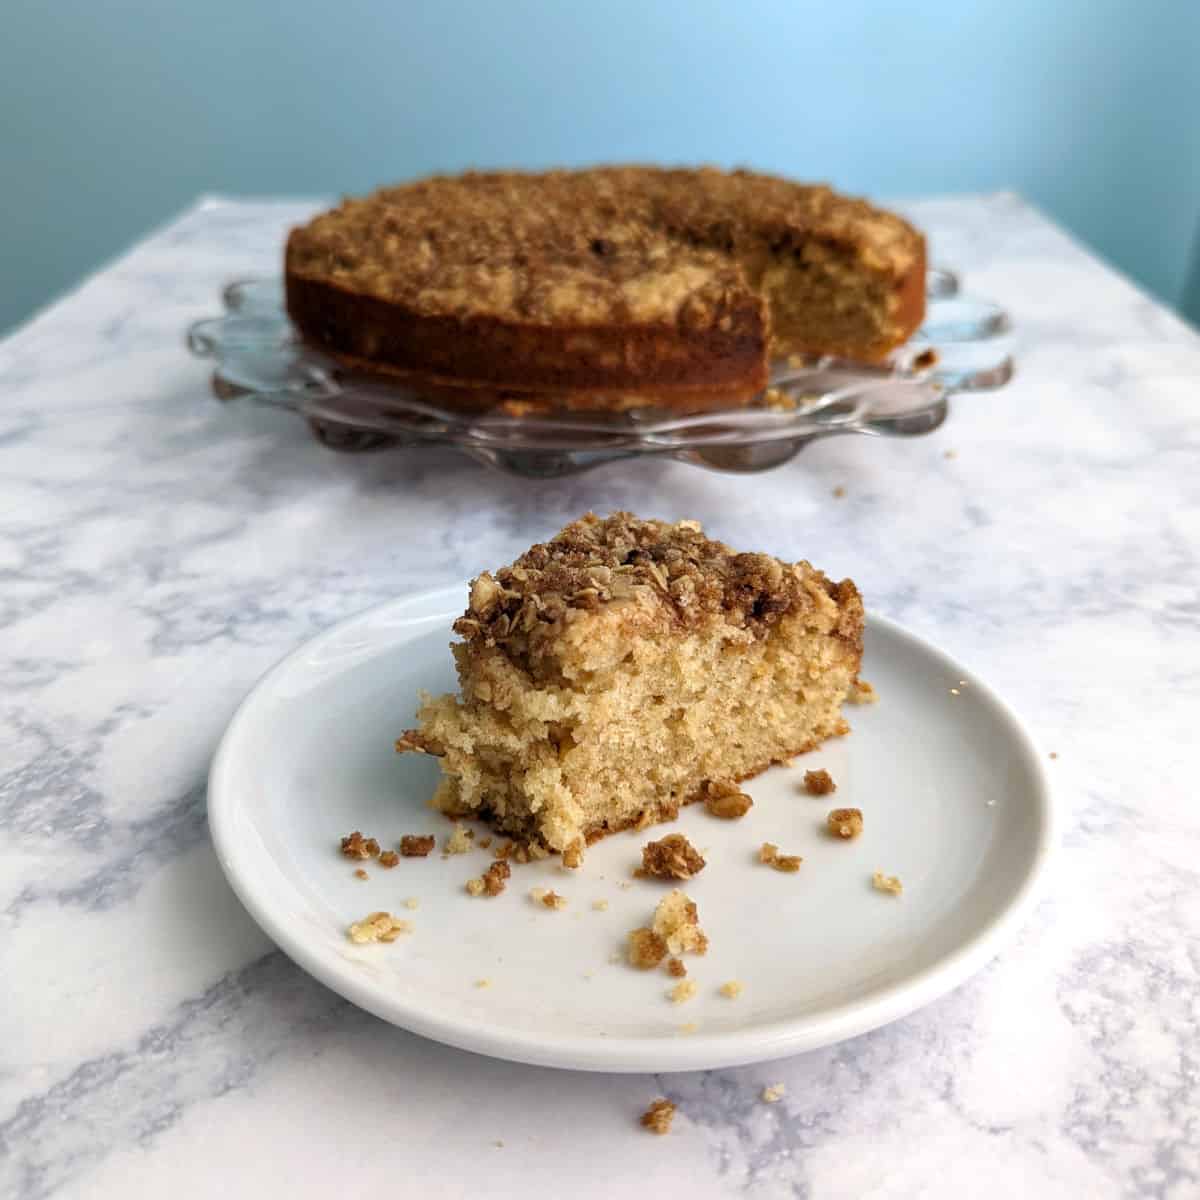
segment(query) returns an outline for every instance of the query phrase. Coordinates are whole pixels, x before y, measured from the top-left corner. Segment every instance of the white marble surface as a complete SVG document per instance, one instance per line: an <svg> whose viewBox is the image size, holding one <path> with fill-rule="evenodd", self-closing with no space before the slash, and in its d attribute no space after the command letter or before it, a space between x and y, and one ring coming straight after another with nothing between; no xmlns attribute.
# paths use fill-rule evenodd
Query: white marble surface
<svg viewBox="0 0 1200 1200"><path fill-rule="evenodd" d="M1190 1197L1200 1195L1200 822L1195 731L1200 702L1200 338L1009 195L914 203L940 261L961 268L971 289L1008 305L1019 321L1020 376L1005 392L960 401L941 432L912 442L835 438L763 477L726 477L667 463L620 464L574 480L538 484L502 478L446 454L340 457L315 445L295 416L215 404L180 335L188 320L215 312L217 287L230 277L275 269L282 232L308 205L205 201L0 344L0 1196L528 1195ZM324 625L400 592L458 580L510 556L585 508L701 518L717 535L855 577L873 607L937 641L993 681L1038 731L1064 806L1065 844L1045 900L1018 941L967 987L905 1021L831 1049L760 1067L657 1079L561 1073L490 1061L419 1040L356 1011L275 953L224 885L205 828L205 769L231 709L267 665ZM681 1106L675 1132L657 1140L634 1125L642 1106L661 1092ZM760 1087L782 1080L784 1102L761 1104Z"/></svg>

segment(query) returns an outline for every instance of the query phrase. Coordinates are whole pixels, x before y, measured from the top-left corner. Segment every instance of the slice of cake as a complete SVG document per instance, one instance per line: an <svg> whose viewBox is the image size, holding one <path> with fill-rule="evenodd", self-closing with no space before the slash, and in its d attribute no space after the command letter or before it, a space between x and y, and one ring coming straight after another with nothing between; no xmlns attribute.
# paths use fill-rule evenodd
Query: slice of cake
<svg viewBox="0 0 1200 1200"><path fill-rule="evenodd" d="M704 798L706 782L741 780L848 731L841 705L857 679L862 651L863 606L852 581L833 582L805 562L789 564L763 554L739 553L705 536L697 522L664 523L620 512L603 519L589 513L494 575L484 573L471 584L469 608L453 627L463 640L452 646L462 695L423 700L419 728L401 736L396 748L439 755L444 776L432 804L448 814L479 816L516 839L560 851L619 829L675 818L681 805Z"/></svg>
<svg viewBox="0 0 1200 1200"><path fill-rule="evenodd" d="M925 244L922 235L900 217L827 188L744 171L610 167L546 173L482 172L432 177L349 200L290 233L284 262L288 313L305 340L354 369L380 373L456 407L479 410L501 405L519 412L558 408L620 409L651 404L692 410L749 403L765 390L770 358L808 352L878 362L919 327L925 304Z"/></svg>

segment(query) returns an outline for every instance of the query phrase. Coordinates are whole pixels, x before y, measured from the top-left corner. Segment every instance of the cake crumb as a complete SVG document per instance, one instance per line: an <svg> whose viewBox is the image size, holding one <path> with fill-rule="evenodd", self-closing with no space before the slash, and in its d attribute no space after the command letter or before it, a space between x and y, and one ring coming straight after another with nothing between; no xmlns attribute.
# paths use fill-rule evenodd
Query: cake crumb
<svg viewBox="0 0 1200 1200"><path fill-rule="evenodd" d="M511 875L511 869L507 861L499 860L492 863L483 874L482 879L485 894L490 897L494 897L502 893L505 889L507 880Z"/></svg>
<svg viewBox="0 0 1200 1200"><path fill-rule="evenodd" d="M803 783L807 793L813 796L831 794L837 790L837 785L827 770L823 769L805 771Z"/></svg>
<svg viewBox="0 0 1200 1200"><path fill-rule="evenodd" d="M945 459L950 460L957 458L957 452L953 449L948 449L944 452L943 456Z"/></svg>
<svg viewBox="0 0 1200 1200"><path fill-rule="evenodd" d="M451 855L456 855L468 852L473 846L473 832L460 823L456 823L453 831L447 837L443 845L444 853Z"/></svg>
<svg viewBox="0 0 1200 1200"><path fill-rule="evenodd" d="M786 1093L786 1085L782 1083L777 1083L764 1088L761 1094L761 1098L763 1102L770 1104L779 1102Z"/></svg>
<svg viewBox="0 0 1200 1200"><path fill-rule="evenodd" d="M662 879L688 880L701 871L705 865L705 860L684 835L676 833L646 844L642 850L642 875Z"/></svg>
<svg viewBox="0 0 1200 1200"><path fill-rule="evenodd" d="M361 832L356 830L342 838L340 842L340 849L343 856L350 859L365 860L373 858L379 855L380 849L378 841L374 838L365 838Z"/></svg>
<svg viewBox="0 0 1200 1200"><path fill-rule="evenodd" d="M391 943L401 934L411 932L410 922L396 918L387 912L379 911L370 914L359 922L350 925L347 934L349 940L357 944L380 942Z"/></svg>
<svg viewBox="0 0 1200 1200"><path fill-rule="evenodd" d="M405 907L410 910L415 910L419 908L420 900L416 897L408 897L404 902Z"/></svg>
<svg viewBox="0 0 1200 1200"><path fill-rule="evenodd" d="M731 999L736 999L742 993L744 986L739 980L734 979L726 982L720 986L719 991L722 996Z"/></svg>
<svg viewBox="0 0 1200 1200"><path fill-rule="evenodd" d="M689 1022L679 1026L679 1032L686 1035L694 1034L698 1031L699 1025L695 1022Z"/></svg>
<svg viewBox="0 0 1200 1200"><path fill-rule="evenodd" d="M497 1148L503 1148L505 1144L503 1140L497 1139L492 1144Z"/></svg>
<svg viewBox="0 0 1200 1200"><path fill-rule="evenodd" d="M481 978L476 980L474 986L478 989L486 989L492 987L492 982L490 978Z"/></svg>
<svg viewBox="0 0 1200 1200"><path fill-rule="evenodd" d="M867 705L876 703L879 698L878 693L872 684L865 680L855 679L846 698L849 703L860 705Z"/></svg>
<svg viewBox="0 0 1200 1200"><path fill-rule="evenodd" d="M705 782L703 792L705 807L709 814L722 819L731 820L743 817L753 805L752 798L731 782L710 780Z"/></svg>
<svg viewBox="0 0 1200 1200"><path fill-rule="evenodd" d="M664 1097L654 1101L642 1115L640 1119L641 1125L653 1133L660 1136L665 1135L669 1132L676 1112L676 1106Z"/></svg>
<svg viewBox="0 0 1200 1200"><path fill-rule="evenodd" d="M637 969L648 970L656 966L667 956L667 946L665 940L652 929L643 927L630 932L627 941L628 962Z"/></svg>
<svg viewBox="0 0 1200 1200"><path fill-rule="evenodd" d="M1050 759L1055 760L1059 757L1057 751L1052 751L1048 754Z"/></svg>
<svg viewBox="0 0 1200 1200"><path fill-rule="evenodd" d="M370 879L367 871L361 868L359 868L354 871L354 875L357 879L364 880Z"/></svg>
<svg viewBox="0 0 1200 1200"><path fill-rule="evenodd" d="M699 925L696 904L682 892L676 889L671 891L657 906L653 921L653 930L666 944L667 950L676 955L685 952L690 952L702 955L708 951L708 938Z"/></svg>
<svg viewBox="0 0 1200 1200"><path fill-rule="evenodd" d="M484 892L484 880L480 877L472 877L467 880L465 886L465 890L471 895L475 897L481 896Z"/></svg>
<svg viewBox="0 0 1200 1200"><path fill-rule="evenodd" d="M488 849L492 844L493 838L490 836L480 840L476 843L480 849Z"/></svg>
<svg viewBox="0 0 1200 1200"><path fill-rule="evenodd" d="M846 487L839 485L832 488L832 494L834 498L840 499L846 497Z"/></svg>
<svg viewBox="0 0 1200 1200"><path fill-rule="evenodd" d="M531 899L547 908L554 910L564 909L568 903L567 898L558 894L552 890L539 887L531 888L529 894Z"/></svg>
<svg viewBox="0 0 1200 1200"><path fill-rule="evenodd" d="M895 876L888 876L879 871L875 871L872 877L872 886L877 890L898 896L902 894L903 887L899 878Z"/></svg>
<svg viewBox="0 0 1200 1200"><path fill-rule="evenodd" d="M678 957L672 957L667 960L665 965L668 974L676 978L681 978L687 976L687 967Z"/></svg>
<svg viewBox="0 0 1200 1200"><path fill-rule="evenodd" d="M404 835L400 840L399 846L401 857L425 857L429 855L435 846L435 837L431 835Z"/></svg>
<svg viewBox="0 0 1200 1200"><path fill-rule="evenodd" d="M856 808L843 808L830 811L826 820L830 833L842 839L848 840L858 837L862 832L864 825L862 811Z"/></svg>
<svg viewBox="0 0 1200 1200"><path fill-rule="evenodd" d="M598 899L593 901L591 906L594 911L607 911L609 907L609 901L606 899Z"/></svg>
<svg viewBox="0 0 1200 1200"><path fill-rule="evenodd" d="M698 986L694 980L685 979L669 990L668 995L673 1004L682 1004L695 996L698 990Z"/></svg>
<svg viewBox="0 0 1200 1200"><path fill-rule="evenodd" d="M562 865L567 868L573 870L582 866L584 855L584 843L582 838L576 838L567 845L562 853Z"/></svg>

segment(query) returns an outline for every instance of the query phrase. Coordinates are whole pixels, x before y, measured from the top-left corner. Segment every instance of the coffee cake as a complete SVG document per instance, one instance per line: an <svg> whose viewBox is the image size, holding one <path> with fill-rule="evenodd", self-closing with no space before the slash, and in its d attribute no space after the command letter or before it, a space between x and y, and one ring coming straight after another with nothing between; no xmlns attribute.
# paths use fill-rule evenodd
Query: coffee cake
<svg viewBox="0 0 1200 1200"><path fill-rule="evenodd" d="M447 814L480 816L522 843L561 851L611 831L671 819L683 804L707 798L710 784L744 779L848 730L840 709L857 676L862 650L863 607L852 581L833 582L805 562L790 564L763 554L743 554L705 536L696 522L669 523L617 513L603 519L589 513L495 574L481 574L471 585L469 607L453 627L463 640L452 646L462 694L423 700L419 727L398 739L397 749L439 755L443 777L432 803Z"/></svg>
<svg viewBox="0 0 1200 1200"><path fill-rule="evenodd" d="M523 411L557 407L620 408L652 404L698 409L747 402L765 390L769 355L830 354L876 363L912 334L924 315L924 238L899 217L828 189L744 171L611 167L540 173L495 172L433 177L347 201L290 234L286 254L287 311L305 339L353 368L387 374L432 397L475 410L508 403Z"/></svg>

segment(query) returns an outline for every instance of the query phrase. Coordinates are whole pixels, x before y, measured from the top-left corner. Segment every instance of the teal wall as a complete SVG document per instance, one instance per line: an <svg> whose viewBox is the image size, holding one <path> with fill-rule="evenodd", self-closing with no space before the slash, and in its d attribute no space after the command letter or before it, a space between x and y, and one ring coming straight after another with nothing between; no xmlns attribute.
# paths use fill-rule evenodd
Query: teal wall
<svg viewBox="0 0 1200 1200"><path fill-rule="evenodd" d="M884 196L1016 187L1166 301L1200 303L1200 261L1193 258L1200 212L1200 0L1006 0L875 3L552 2L447 0L434 4L300 0L270 6L247 0L7 0L0 8L0 329L13 323L203 191L312 194L361 191L383 181L470 165L536 165L613 160L742 163Z"/></svg>

